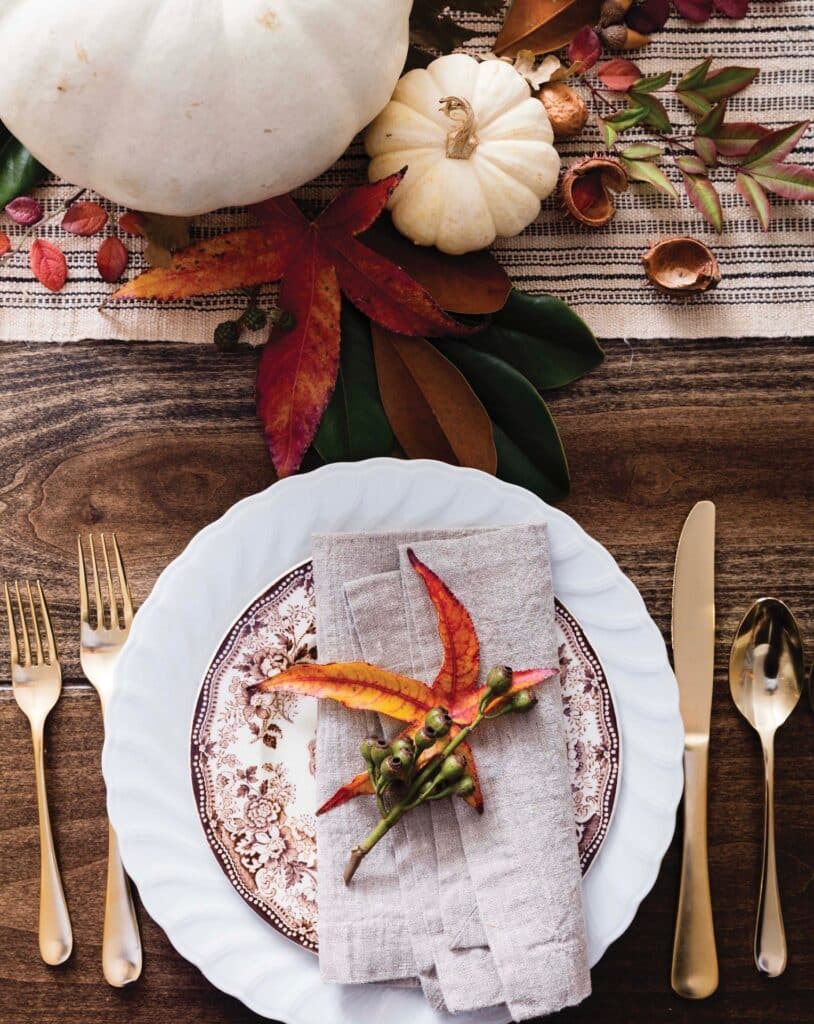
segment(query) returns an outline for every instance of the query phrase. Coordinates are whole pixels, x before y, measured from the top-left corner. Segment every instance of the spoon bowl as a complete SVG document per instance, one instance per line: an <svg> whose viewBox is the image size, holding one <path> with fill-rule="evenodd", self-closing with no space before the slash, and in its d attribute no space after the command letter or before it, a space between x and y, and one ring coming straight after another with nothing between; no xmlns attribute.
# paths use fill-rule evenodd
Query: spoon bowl
<svg viewBox="0 0 814 1024"><path fill-rule="evenodd" d="M800 699L803 683L803 651L801 635L793 614L783 602L773 598L762 598L750 608L737 630L730 656L730 687L733 699L740 712L758 733L763 747L765 780L764 846L761 885L755 936L754 953L758 970L772 977L782 974L788 961L777 877L774 831L774 735L794 709Z"/></svg>

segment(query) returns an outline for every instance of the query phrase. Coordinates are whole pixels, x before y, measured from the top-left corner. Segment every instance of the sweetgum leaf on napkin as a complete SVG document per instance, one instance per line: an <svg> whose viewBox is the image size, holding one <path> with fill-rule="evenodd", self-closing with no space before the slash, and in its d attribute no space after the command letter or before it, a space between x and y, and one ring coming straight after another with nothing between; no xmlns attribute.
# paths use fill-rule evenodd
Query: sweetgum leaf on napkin
<svg viewBox="0 0 814 1024"><path fill-rule="evenodd" d="M409 549L409 562L423 580L438 617L439 638L443 653L442 663L431 688L417 680L362 662L326 664L300 663L260 683L257 688L263 692L281 690L332 699L351 709L373 711L409 724L400 735L413 735L421 726L428 711L439 705L446 707L453 720L450 738L474 719L487 688L477 686L480 669L479 640L469 612L440 578ZM373 791L368 775L364 772L343 786L316 812L321 814L357 796ZM516 692L536 686L557 675L558 668L521 670L514 673L511 687L496 709ZM467 769L476 783L476 791L466 800L482 811L482 796L477 780L476 763L470 747L464 743L459 748L467 759ZM434 754L431 748L422 755L424 764Z"/></svg>
<svg viewBox="0 0 814 1024"><path fill-rule="evenodd" d="M260 226L201 242L175 254L169 267L150 270L117 291L111 298L152 298L167 299L218 292L282 279L279 302L285 316L273 328L258 370L257 407L272 460L280 477L295 472L311 444L334 389L339 367L340 335L340 291L370 319L402 335L467 335L474 329L451 318L417 282L400 267L361 243L355 236L369 229L402 179L403 171L376 183L346 190L311 223L289 196L276 198L254 207Z"/></svg>
<svg viewBox="0 0 814 1024"><path fill-rule="evenodd" d="M402 337L375 325L372 329L376 368L381 396L389 421L400 445L409 458L429 458L479 469L491 474L495 473L497 461L489 416L463 376L439 351L423 339Z"/></svg>

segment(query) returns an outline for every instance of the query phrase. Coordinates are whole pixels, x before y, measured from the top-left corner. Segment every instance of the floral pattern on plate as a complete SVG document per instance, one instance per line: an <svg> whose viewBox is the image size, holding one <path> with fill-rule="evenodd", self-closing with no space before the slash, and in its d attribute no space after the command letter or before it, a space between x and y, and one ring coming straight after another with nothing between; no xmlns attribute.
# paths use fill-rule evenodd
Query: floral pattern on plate
<svg viewBox="0 0 814 1024"><path fill-rule="evenodd" d="M236 891L281 933L307 949L317 950L315 742L317 703L313 698L281 693L252 693L249 687L299 661L316 659L316 631L313 583L310 560L286 573L250 605L224 638L204 678L195 714L191 739L192 778L199 816L209 844ZM619 734L609 684L599 661L574 616L557 600L556 609L564 715L581 866L584 875L598 853L610 824L620 772Z"/></svg>

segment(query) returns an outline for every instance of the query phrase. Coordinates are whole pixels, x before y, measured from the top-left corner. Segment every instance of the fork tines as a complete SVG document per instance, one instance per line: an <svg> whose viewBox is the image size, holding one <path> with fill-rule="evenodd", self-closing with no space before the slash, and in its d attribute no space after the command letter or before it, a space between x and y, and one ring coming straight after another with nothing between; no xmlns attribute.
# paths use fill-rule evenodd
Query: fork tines
<svg viewBox="0 0 814 1024"><path fill-rule="evenodd" d="M49 612L41 584L38 579L35 583L38 599L39 613L35 602L30 580L24 583L27 598L28 614L25 608L18 581L14 582L11 589L8 583L4 583L5 604L8 618L9 638L12 664L28 667L32 665L32 648L33 650L33 665L54 664L59 660ZM22 642L22 661L18 642L18 635ZM12 589L15 600L12 602Z"/></svg>
<svg viewBox="0 0 814 1024"><path fill-rule="evenodd" d="M103 559L108 602L104 600L97 561L96 544L92 533L87 539L90 558L93 621L91 615L86 566L82 538L78 537L79 578L80 586L80 620L94 628L127 629L131 625L134 612L132 599L116 534L112 533L109 544L104 534L99 535L99 543ZM109 546L112 551L112 556L118 588L114 587L114 583Z"/></svg>

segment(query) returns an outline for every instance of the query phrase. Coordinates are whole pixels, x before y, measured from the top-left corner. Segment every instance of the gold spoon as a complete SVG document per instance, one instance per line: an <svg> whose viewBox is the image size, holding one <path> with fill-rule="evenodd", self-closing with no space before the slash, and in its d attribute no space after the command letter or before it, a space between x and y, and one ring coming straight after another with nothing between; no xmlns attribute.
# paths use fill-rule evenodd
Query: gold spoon
<svg viewBox="0 0 814 1024"><path fill-rule="evenodd" d="M730 654L730 687L733 699L740 712L759 734L763 749L765 773L764 841L761 886L755 934L754 955L758 970L773 978L782 974L787 964L787 949L778 887L774 831L774 735L794 709L801 695L803 676L802 640L795 618L784 602L771 598L764 598L757 601L747 613L737 631Z"/></svg>

